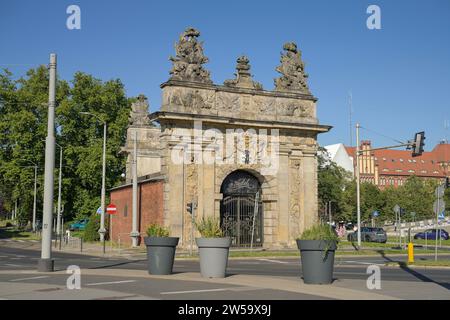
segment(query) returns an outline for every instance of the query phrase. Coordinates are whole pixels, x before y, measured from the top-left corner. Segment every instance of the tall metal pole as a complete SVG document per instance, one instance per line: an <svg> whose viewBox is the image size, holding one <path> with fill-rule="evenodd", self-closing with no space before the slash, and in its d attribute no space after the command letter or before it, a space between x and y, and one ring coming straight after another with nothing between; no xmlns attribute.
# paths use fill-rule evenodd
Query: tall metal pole
<svg viewBox="0 0 450 320"><path fill-rule="evenodd" d="M101 217L99 233L101 242L105 242L105 235L106 231L105 226L105 187L106 165L106 145L107 125L105 120L104 124L103 143L103 149L102 170L102 180L101 201Z"/></svg>
<svg viewBox="0 0 450 320"><path fill-rule="evenodd" d="M359 155L360 147L359 132L360 126L358 122L356 125L356 175L357 207L357 234L358 246L360 249L361 245L361 221L360 202L360 172Z"/></svg>
<svg viewBox="0 0 450 320"><path fill-rule="evenodd" d="M55 112L56 75L56 54L50 54L49 75L49 94L48 117L48 125L46 141L45 158L44 198L43 211L42 246L41 244L41 258L38 262L38 271L45 272L54 271L54 260L51 259L52 224L53 194L55 150L54 122Z"/></svg>
<svg viewBox="0 0 450 320"><path fill-rule="evenodd" d="M33 232L36 232L36 211L37 185L37 166L35 163L34 170L34 191L33 210L33 219L32 226Z"/></svg>
<svg viewBox="0 0 450 320"><path fill-rule="evenodd" d="M105 188L106 166L106 150L107 128L107 122L102 119L98 116L92 113L88 112L80 112L80 114L88 115L93 116L103 123L104 128L103 137L103 144L102 167L102 179L101 202L101 211L100 228L98 231L100 235L100 239L104 244L106 231L104 222L105 220L105 198L106 198L105 194L106 186Z"/></svg>
<svg viewBox="0 0 450 320"><path fill-rule="evenodd" d="M58 145L60 149L60 159L59 174L58 193L57 213L56 233L58 237L61 233L61 194L62 174L62 164L63 148L59 145Z"/></svg>
<svg viewBox="0 0 450 320"><path fill-rule="evenodd" d="M137 172L137 131L134 131L134 148L132 164L132 179L133 183L132 188L132 231L130 235L132 239L132 246L137 248L138 242L139 233L137 229L137 212L138 190L138 185L137 181L138 177Z"/></svg>

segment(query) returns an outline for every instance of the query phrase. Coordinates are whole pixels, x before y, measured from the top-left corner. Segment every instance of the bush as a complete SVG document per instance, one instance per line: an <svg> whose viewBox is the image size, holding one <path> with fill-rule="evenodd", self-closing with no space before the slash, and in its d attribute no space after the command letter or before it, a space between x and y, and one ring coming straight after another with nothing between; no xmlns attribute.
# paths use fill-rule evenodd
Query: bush
<svg viewBox="0 0 450 320"><path fill-rule="evenodd" d="M302 233L298 239L301 240L315 240L336 241L336 243L339 239L338 237L332 228L328 225L322 224L317 224L319 225L315 225L309 229L306 230Z"/></svg>
<svg viewBox="0 0 450 320"><path fill-rule="evenodd" d="M99 215L95 213L90 216L89 221L86 225L83 236L82 237L84 241L92 242L93 241L98 241L100 240L100 236L98 232L98 231L100 227L100 215Z"/></svg>
<svg viewBox="0 0 450 320"><path fill-rule="evenodd" d="M151 224L147 229L147 231L146 232L148 237L169 237L169 230L166 228L157 224Z"/></svg>
<svg viewBox="0 0 450 320"><path fill-rule="evenodd" d="M202 218L199 222L195 221L195 225L198 230L203 238L218 238L223 237L223 233L220 227L220 220L216 218L212 217L208 217L206 218L202 217Z"/></svg>
<svg viewBox="0 0 450 320"><path fill-rule="evenodd" d="M328 225L322 224L318 224L306 230L300 235L299 240L321 240L326 242L324 252L323 258L325 259L329 250L331 246L331 242L338 242L339 238L333 229Z"/></svg>

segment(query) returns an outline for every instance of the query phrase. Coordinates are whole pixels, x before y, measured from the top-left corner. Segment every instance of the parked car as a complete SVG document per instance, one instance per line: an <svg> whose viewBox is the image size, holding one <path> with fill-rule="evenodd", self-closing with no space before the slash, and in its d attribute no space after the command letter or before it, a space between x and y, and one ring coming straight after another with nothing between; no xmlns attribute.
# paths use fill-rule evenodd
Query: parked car
<svg viewBox="0 0 450 320"><path fill-rule="evenodd" d="M70 224L69 229L71 231L78 231L85 230L86 226L89 221L89 219L85 218L87 219L82 219L77 221L74 223Z"/></svg>
<svg viewBox="0 0 450 320"><path fill-rule="evenodd" d="M423 239L434 240L439 239L439 232L440 234L440 238L443 240L448 240L449 238L449 233L446 231L442 229L428 229L423 232L420 232L414 235L414 239Z"/></svg>
<svg viewBox="0 0 450 320"><path fill-rule="evenodd" d="M361 240L365 242L375 242L386 243L387 241L387 235L384 229L383 228L373 227L362 227L361 230ZM350 233L347 237L348 241L354 242L357 241L357 231L356 231L352 233Z"/></svg>

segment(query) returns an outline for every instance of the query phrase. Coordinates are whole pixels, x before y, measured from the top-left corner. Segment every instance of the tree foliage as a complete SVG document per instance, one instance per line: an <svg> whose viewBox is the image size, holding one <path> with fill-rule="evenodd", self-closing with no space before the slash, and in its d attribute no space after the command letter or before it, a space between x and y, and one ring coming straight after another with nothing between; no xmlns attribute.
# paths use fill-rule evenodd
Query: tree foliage
<svg viewBox="0 0 450 320"><path fill-rule="evenodd" d="M125 158L119 152L126 139L126 129L131 102L126 96L123 84L117 79L104 82L82 72L77 72L70 82L58 79L56 90L56 142L63 147L62 190L62 199L65 220L90 216L100 205L102 166L103 124L94 117L80 114L80 112L91 112L107 123L106 188L111 188L119 182L125 166ZM48 70L44 65L27 72L26 76L15 80L12 73L7 70L0 71L0 191L6 211L11 212L17 200L19 215L23 221L30 221L32 213L34 184L33 162L38 165L37 215L40 220L42 215L43 180L45 155L45 139L47 134ZM54 194L56 203L58 192L59 146L55 149L55 183Z"/></svg>
<svg viewBox="0 0 450 320"><path fill-rule="evenodd" d="M370 183L361 183L360 188L360 197L361 219L367 223L371 221L373 211L379 211L378 221L395 220L395 214L393 209L396 204L405 209L406 214L402 216L402 220L409 221L413 220L411 212L416 212L415 220L434 218L433 203L435 200L435 189L438 183L436 180L428 179L423 179L416 176L410 176L402 186L394 187L390 186L382 190ZM356 221L357 204L356 203L356 180L347 174L342 174L342 169L335 164L325 159L323 155L319 155L318 180L318 186L319 202L322 214L325 219L325 204L329 201L333 201L332 211L333 219L337 221ZM447 198L450 193L447 191Z"/></svg>

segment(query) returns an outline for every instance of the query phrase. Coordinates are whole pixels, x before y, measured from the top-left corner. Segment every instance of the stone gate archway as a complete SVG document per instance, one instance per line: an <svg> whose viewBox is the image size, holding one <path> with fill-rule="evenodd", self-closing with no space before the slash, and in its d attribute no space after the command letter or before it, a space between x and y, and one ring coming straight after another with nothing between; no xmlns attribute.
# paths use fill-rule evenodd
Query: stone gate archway
<svg viewBox="0 0 450 320"><path fill-rule="evenodd" d="M263 244L263 208L261 198L261 185L257 178L249 172L242 170L236 170L229 174L224 180L221 187L221 192L223 196L220 207L220 215L221 227L225 236L232 237L232 246L237 247L261 247Z"/></svg>

